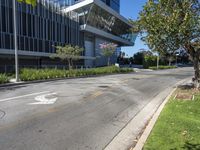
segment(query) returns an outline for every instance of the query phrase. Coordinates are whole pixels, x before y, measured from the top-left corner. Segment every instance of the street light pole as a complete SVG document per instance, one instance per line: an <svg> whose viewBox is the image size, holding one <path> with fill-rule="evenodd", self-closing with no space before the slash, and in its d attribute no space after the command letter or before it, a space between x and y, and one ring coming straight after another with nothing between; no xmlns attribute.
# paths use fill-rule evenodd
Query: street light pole
<svg viewBox="0 0 200 150"><path fill-rule="evenodd" d="M14 36L14 41L15 55L15 77L17 83L19 80L19 70L18 57L18 53L17 38L17 30L16 15L16 4L15 0L13 0L13 20L14 24L13 22Z"/></svg>
<svg viewBox="0 0 200 150"><path fill-rule="evenodd" d="M176 67L178 64L178 56L180 55L176 54Z"/></svg>
<svg viewBox="0 0 200 150"><path fill-rule="evenodd" d="M157 71L159 68L159 58L160 60L159 55L158 53L157 60Z"/></svg>

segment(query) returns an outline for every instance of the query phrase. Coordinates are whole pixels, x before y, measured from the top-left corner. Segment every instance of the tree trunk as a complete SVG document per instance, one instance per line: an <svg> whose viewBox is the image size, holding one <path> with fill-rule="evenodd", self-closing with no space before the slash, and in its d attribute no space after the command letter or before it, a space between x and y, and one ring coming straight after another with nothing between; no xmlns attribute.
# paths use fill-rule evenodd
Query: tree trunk
<svg viewBox="0 0 200 150"><path fill-rule="evenodd" d="M198 55L194 55L194 56L193 60L195 73L194 82L196 88L200 88L200 71L199 64L200 66L199 60L199 56Z"/></svg>
<svg viewBox="0 0 200 150"><path fill-rule="evenodd" d="M71 69L73 69L73 59L71 57Z"/></svg>
<svg viewBox="0 0 200 150"><path fill-rule="evenodd" d="M189 44L185 46L187 49L188 53L189 53L194 65L194 71L195 71L194 73L195 75L193 79L194 84L195 88L200 88L200 65L199 67L200 63L200 58L199 60L200 56L200 50L196 51L195 50L192 46L192 45Z"/></svg>
<svg viewBox="0 0 200 150"><path fill-rule="evenodd" d="M169 60L169 64L167 65L171 66L171 60Z"/></svg>
<svg viewBox="0 0 200 150"><path fill-rule="evenodd" d="M67 59L68 63L68 69L71 70L71 63L70 59Z"/></svg>
<svg viewBox="0 0 200 150"><path fill-rule="evenodd" d="M172 63L171 58L170 56L168 60L169 62L169 66L171 66L171 61Z"/></svg>
<svg viewBox="0 0 200 150"><path fill-rule="evenodd" d="M108 57L108 60L107 65L110 66L110 57Z"/></svg>

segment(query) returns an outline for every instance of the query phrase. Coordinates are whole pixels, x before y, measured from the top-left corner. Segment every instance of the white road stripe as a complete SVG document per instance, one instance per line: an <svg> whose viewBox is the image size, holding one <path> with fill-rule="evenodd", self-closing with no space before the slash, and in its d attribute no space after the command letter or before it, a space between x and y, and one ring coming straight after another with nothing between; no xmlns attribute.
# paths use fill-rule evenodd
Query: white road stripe
<svg viewBox="0 0 200 150"><path fill-rule="evenodd" d="M12 100L21 98L30 96L42 94L51 92L49 91L44 91L42 92L35 93L24 95L18 96L4 99L1 99L0 102L3 102Z"/></svg>

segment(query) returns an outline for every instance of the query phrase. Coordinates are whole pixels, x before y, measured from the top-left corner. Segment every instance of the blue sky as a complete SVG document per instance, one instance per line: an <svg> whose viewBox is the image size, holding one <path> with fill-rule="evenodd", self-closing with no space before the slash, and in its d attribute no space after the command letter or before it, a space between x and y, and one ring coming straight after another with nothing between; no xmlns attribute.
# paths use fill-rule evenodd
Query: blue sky
<svg viewBox="0 0 200 150"><path fill-rule="evenodd" d="M120 12L124 17L134 19L134 20L137 19L138 16L140 11L142 10L142 6L146 3L147 0L121 0L121 8ZM127 56L133 56L133 54L137 52L140 49L148 49L148 48L145 44L145 43L140 40L140 38L139 36L136 40L135 45L132 47L123 47L122 50L123 51L127 54L129 55Z"/></svg>

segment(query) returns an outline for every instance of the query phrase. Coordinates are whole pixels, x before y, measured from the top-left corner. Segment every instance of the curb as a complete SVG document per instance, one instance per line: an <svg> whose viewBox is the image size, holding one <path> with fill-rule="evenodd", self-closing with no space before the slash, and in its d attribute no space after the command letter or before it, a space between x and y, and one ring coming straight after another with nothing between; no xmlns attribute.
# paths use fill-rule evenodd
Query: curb
<svg viewBox="0 0 200 150"><path fill-rule="evenodd" d="M142 135L134 148L130 149L131 150L142 150L146 141L148 138L155 124L158 119L158 118L164 107L172 95L176 90L178 88L174 88L169 95L160 106L157 110L155 114L153 116L146 128L142 134Z"/></svg>
<svg viewBox="0 0 200 150"><path fill-rule="evenodd" d="M175 91L177 90L178 86L179 85L185 83L191 79L191 76L190 79L188 78L181 81L176 84L176 88L174 88L171 92L166 98L156 111L153 116L146 128L142 134L135 147L130 149L131 150L142 150L151 132L159 117L163 109Z"/></svg>
<svg viewBox="0 0 200 150"><path fill-rule="evenodd" d="M66 80L75 79L91 78L94 77L100 77L113 75L126 74L136 73L134 70L133 72L123 73L114 73L108 74L98 75L94 75L75 77L63 78L47 79L43 80L29 81L23 81L16 83L12 83L0 84L0 90L3 89L12 87L16 87L24 85L34 84L41 83L56 81Z"/></svg>
<svg viewBox="0 0 200 150"><path fill-rule="evenodd" d="M127 150L125 149L136 150L141 150L148 136L147 134L145 134L144 134L143 129L145 130L145 133L147 132L146 129L147 130L146 126L149 126L149 122L151 122L153 116L154 118L154 116L163 103L165 104L167 101L169 97L169 92L170 94L177 89L177 86L184 82L185 82L192 78L191 77L187 77L189 78L180 81L172 86L161 92L157 95L147 104L137 112L135 116L128 122L122 130L120 130L118 134L105 146L104 150L114 150L112 149L119 150ZM133 144L134 142L138 142L136 144L137 148L133 149ZM141 137L142 136L144 138L138 138L140 139L136 141L133 139L139 137L137 136ZM148 132L151 132L151 128L148 128ZM141 148L139 149L139 145ZM142 120L140 119L143 118Z"/></svg>

